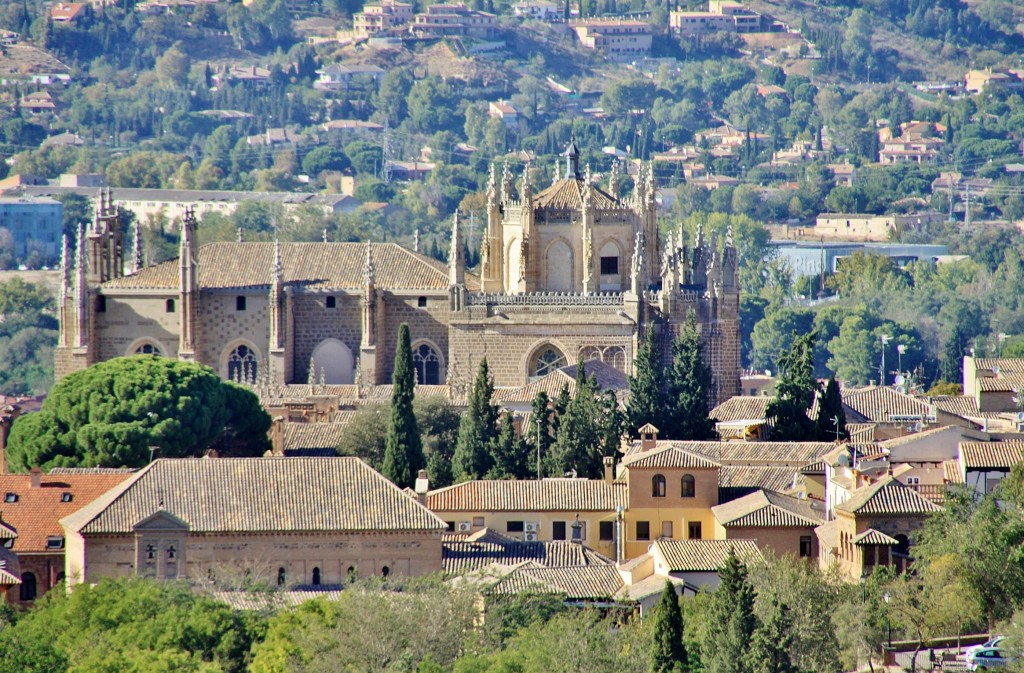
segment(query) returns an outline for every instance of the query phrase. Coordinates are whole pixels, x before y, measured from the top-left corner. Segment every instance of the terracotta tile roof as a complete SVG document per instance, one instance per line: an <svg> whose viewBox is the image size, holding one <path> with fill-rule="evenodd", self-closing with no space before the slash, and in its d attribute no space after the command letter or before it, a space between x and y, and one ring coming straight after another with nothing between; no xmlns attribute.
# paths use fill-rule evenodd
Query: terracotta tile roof
<svg viewBox="0 0 1024 673"><path fill-rule="evenodd" d="M725 527L803 527L820 525L824 519L820 503L771 491L760 490L739 499L711 508L713 513L720 524Z"/></svg>
<svg viewBox="0 0 1024 673"><path fill-rule="evenodd" d="M809 463L799 470L799 473L805 475L824 475L826 472L826 464L824 460L820 460Z"/></svg>
<svg viewBox="0 0 1024 673"><path fill-rule="evenodd" d="M792 487L798 469L791 467L759 466L722 466L719 475L719 489L734 489L733 496L737 495L737 490L741 489L746 492L756 489L762 489L778 491L784 491Z"/></svg>
<svg viewBox="0 0 1024 673"><path fill-rule="evenodd" d="M723 402L710 411L709 417L720 422L729 422L743 420L762 420L766 418L767 407L772 398L765 396L734 396Z"/></svg>
<svg viewBox="0 0 1024 673"><path fill-rule="evenodd" d="M540 593L559 594L570 600L593 600L610 598L623 587L623 581L614 565L588 566L543 567L528 563L511 571L490 588L489 593L493 595L507 595Z"/></svg>
<svg viewBox="0 0 1024 673"><path fill-rule="evenodd" d="M858 545L889 545L891 546L899 544L899 541L875 529L869 529L853 538L853 544Z"/></svg>
<svg viewBox="0 0 1024 673"><path fill-rule="evenodd" d="M658 540L653 543L653 548L664 560L668 566L667 572L707 572L718 571L724 566L730 549L733 549L740 561L748 565L763 561L763 557L754 540Z"/></svg>
<svg viewBox="0 0 1024 673"><path fill-rule="evenodd" d="M801 464L820 458L836 447L833 442L767 442L745 441L688 441L658 440L655 448L643 452L641 440L634 440L626 452L627 457L641 453L649 453L671 447L698 455L723 465L736 464L752 464L756 465Z"/></svg>
<svg viewBox="0 0 1024 673"><path fill-rule="evenodd" d="M134 476L134 472L117 470L79 473L67 471L63 473L42 475L40 488L32 488L30 474L0 474L0 519L18 533L11 550L21 555L46 552L48 537L65 536L59 520L80 510L105 493ZM6 502L12 493L16 498L16 502Z"/></svg>
<svg viewBox="0 0 1024 673"><path fill-rule="evenodd" d="M943 477L946 482L952 484L965 484L965 479L963 474L961 471L960 461L955 459L951 460L943 461Z"/></svg>
<svg viewBox="0 0 1024 673"><path fill-rule="evenodd" d="M345 429L350 423L353 413L339 413L340 420L329 422L286 422L283 426L283 449L336 449L340 444Z"/></svg>
<svg viewBox="0 0 1024 673"><path fill-rule="evenodd" d="M658 446L648 451L638 452L625 457L621 464L631 469L669 469L673 468L690 469L718 469L719 463L703 455L683 449L677 444L662 445L660 441Z"/></svg>
<svg viewBox="0 0 1024 673"><path fill-rule="evenodd" d="M614 561L583 545L567 541L528 542L507 537L489 529L485 529L473 535L460 540L444 540L442 550L442 560L445 573L458 574L479 569L492 564L513 565L529 562L542 566L569 566L612 565Z"/></svg>
<svg viewBox="0 0 1024 673"><path fill-rule="evenodd" d="M321 598L331 601L337 601L341 596L341 588L325 585L323 590L267 591L231 591L215 592L211 594L212 598L226 604L235 610L243 611L268 612L276 612L284 608L295 607L310 600Z"/></svg>
<svg viewBox="0 0 1024 673"><path fill-rule="evenodd" d="M915 443L923 438L936 437L944 434L948 436L946 440L955 443L959 441L960 433L960 428L957 426L937 426L921 431L882 441L878 443L880 447L892 448Z"/></svg>
<svg viewBox="0 0 1024 673"><path fill-rule="evenodd" d="M496 391L495 397L505 403L531 403L538 393L544 391L552 401L559 396L563 387L567 385L570 397L574 396L576 386L577 364L572 364L550 373L521 387ZM616 368L599 360L590 360L584 363L584 369L588 378L593 375L601 389L622 392L629 391L628 377Z"/></svg>
<svg viewBox="0 0 1024 673"><path fill-rule="evenodd" d="M363 271L366 258L367 243L322 243L281 243L281 252L285 282L309 289L357 290L365 287ZM233 288L237 289L269 287L275 244L258 242L221 242L204 245L198 252L199 280L202 288ZM393 243L372 243L372 255L376 271L376 287L385 290L448 290L449 279L446 265L429 257L405 249ZM112 289L177 289L180 285L178 260L174 259L142 270L135 274L109 281L102 287ZM467 288L474 290L479 286L475 276L467 275Z"/></svg>
<svg viewBox="0 0 1024 673"><path fill-rule="evenodd" d="M931 513L942 509L937 505L931 502L912 489L891 477L887 476L877 482L854 491L850 499L838 505L837 509L850 513L870 515L898 515L905 514L914 515Z"/></svg>
<svg viewBox="0 0 1024 673"><path fill-rule="evenodd" d="M483 480L471 481L431 491L427 495L426 503L428 508L435 512L474 511L492 512L505 511L613 511L619 506L626 507L626 485L622 483L612 484L602 480L559 478L548 478L540 480Z"/></svg>
<svg viewBox="0 0 1024 673"><path fill-rule="evenodd" d="M557 181L534 196L535 207L539 209L562 210L581 209L583 203L582 194L584 183L583 179L571 178L566 178ZM591 202L595 209L625 209L621 202L593 184Z"/></svg>
<svg viewBox="0 0 1024 673"><path fill-rule="evenodd" d="M958 395L956 396L935 396L928 398L933 405L938 409L945 412L964 417L979 416L979 410L974 396Z"/></svg>
<svg viewBox="0 0 1024 673"><path fill-rule="evenodd" d="M874 422L890 423L922 416L925 420L934 420L936 413L935 407L917 398L896 391L888 387L873 386L862 388L844 390L842 394L844 404Z"/></svg>
<svg viewBox="0 0 1024 673"><path fill-rule="evenodd" d="M851 442L873 442L877 438L875 433L877 426L875 423L848 423L846 427L849 434L849 438Z"/></svg>
<svg viewBox="0 0 1024 673"><path fill-rule="evenodd" d="M265 458L161 459L152 463L128 481L61 523L68 528L86 534L109 533L132 533L134 525L162 509L188 523L193 532L362 531L442 531L447 525L358 458L269 457Z"/></svg>
<svg viewBox="0 0 1024 673"><path fill-rule="evenodd" d="M827 550L837 549L839 542L839 523L836 519L825 523L815 528L815 533L819 540L821 547Z"/></svg>
<svg viewBox="0 0 1024 673"><path fill-rule="evenodd" d="M995 442L960 442L960 457L966 470L999 469L1008 470L1024 459L1024 440L1011 440Z"/></svg>

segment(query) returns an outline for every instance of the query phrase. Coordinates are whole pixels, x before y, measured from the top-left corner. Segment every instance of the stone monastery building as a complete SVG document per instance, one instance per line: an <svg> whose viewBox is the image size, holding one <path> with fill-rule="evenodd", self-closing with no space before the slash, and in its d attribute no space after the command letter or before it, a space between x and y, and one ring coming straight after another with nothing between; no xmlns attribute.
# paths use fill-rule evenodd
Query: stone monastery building
<svg viewBox="0 0 1024 673"><path fill-rule="evenodd" d="M328 384L389 384L399 324L409 323L419 383L436 386L471 381L481 358L486 356L498 387L515 387L577 361L599 359L628 374L647 325L652 325L667 360L671 341L693 310L714 375L714 405L739 393L740 352L737 254L729 236L722 245L699 232L694 246L685 246L681 232L661 235L657 227L654 177L649 167L640 171L631 197L622 198L616 170L603 188L592 182L589 167L581 171L578 148L572 143L564 154L565 170L549 187L535 192L527 170L516 188L507 166L500 178L493 167L487 189L487 223L478 275L466 271L459 217L453 223L450 260L447 265L392 243L215 243L197 247L195 215L184 217L179 259L143 268L137 228L131 256L121 213L109 194L103 196L95 222L80 233L73 261L65 244L60 305L61 331L55 360L58 377L114 357L148 352L210 365L226 379L252 381L259 375L278 385L318 380Z"/></svg>

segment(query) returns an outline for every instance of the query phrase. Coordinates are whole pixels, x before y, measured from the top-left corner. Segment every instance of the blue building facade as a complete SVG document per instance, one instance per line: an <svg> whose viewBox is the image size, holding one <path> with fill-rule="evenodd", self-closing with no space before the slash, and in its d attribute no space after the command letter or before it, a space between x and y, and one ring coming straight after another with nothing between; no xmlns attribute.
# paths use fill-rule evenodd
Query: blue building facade
<svg viewBox="0 0 1024 673"><path fill-rule="evenodd" d="M920 260L933 261L949 254L945 245L923 244L871 243L824 243L805 241L773 241L772 245L777 249L780 258L787 261L793 272L794 279L806 276L816 276L823 272L834 273L843 259L851 256L857 252L878 254L891 258L901 267L910 262Z"/></svg>
<svg viewBox="0 0 1024 673"><path fill-rule="evenodd" d="M38 263L52 265L60 260L63 225L63 203L49 198L0 198L0 230L5 230L9 235L0 235L0 244L7 245L13 243L15 261L19 264L23 264L38 253Z"/></svg>

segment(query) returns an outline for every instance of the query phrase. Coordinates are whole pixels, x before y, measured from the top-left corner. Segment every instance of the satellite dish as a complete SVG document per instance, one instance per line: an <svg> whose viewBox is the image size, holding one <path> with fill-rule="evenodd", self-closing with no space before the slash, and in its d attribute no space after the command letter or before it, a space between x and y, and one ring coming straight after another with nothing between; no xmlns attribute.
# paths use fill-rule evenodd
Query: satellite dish
<svg viewBox="0 0 1024 673"><path fill-rule="evenodd" d="M906 382L906 378L902 374L898 374L894 379L894 383L898 386L903 386ZM903 392L902 390L899 392Z"/></svg>
<svg viewBox="0 0 1024 673"><path fill-rule="evenodd" d="M1024 422L1024 412L1018 412L1016 416L1018 422Z"/></svg>
<svg viewBox="0 0 1024 673"><path fill-rule="evenodd" d="M906 389L904 386L900 385L898 386L897 386L895 390L899 393L902 394L906 394Z"/></svg>
<svg viewBox="0 0 1024 673"><path fill-rule="evenodd" d="M838 458L837 462L840 466L844 467L848 467L850 463L849 457L845 454L841 454Z"/></svg>

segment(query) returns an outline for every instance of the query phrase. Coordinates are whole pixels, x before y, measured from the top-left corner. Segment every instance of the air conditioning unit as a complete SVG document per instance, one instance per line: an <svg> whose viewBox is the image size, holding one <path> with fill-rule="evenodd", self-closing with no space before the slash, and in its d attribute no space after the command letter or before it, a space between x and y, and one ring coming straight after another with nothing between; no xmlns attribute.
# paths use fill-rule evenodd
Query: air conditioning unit
<svg viewBox="0 0 1024 673"><path fill-rule="evenodd" d="M534 533L538 532L539 527L539 523L531 522L527 522L524 526L525 532L530 533Z"/></svg>
<svg viewBox="0 0 1024 673"><path fill-rule="evenodd" d="M457 527L458 532L470 532L471 528L470 522L458 522Z"/></svg>
<svg viewBox="0 0 1024 673"><path fill-rule="evenodd" d="M527 532L529 533L525 533L525 541L531 541L529 542L537 541L538 535L537 537L537 533L533 532Z"/></svg>

